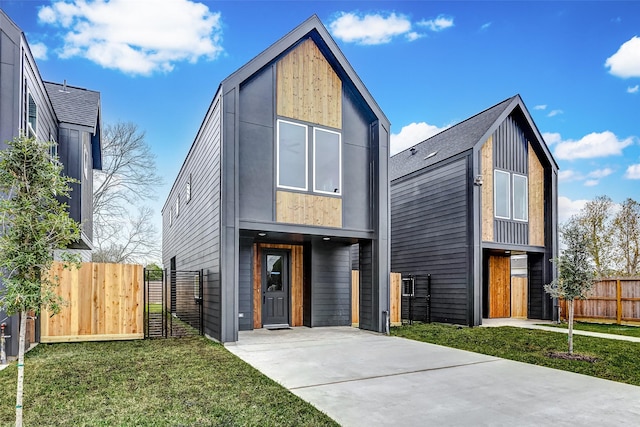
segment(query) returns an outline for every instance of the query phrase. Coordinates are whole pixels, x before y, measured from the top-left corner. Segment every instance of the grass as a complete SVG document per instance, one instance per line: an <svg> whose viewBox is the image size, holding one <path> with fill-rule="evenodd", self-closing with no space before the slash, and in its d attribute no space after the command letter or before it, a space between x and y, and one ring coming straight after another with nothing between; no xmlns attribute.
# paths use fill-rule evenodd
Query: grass
<svg viewBox="0 0 640 427"><path fill-rule="evenodd" d="M631 326L612 324L604 324L581 322L574 322L574 329L601 333L622 335L640 338L640 327L636 326ZM550 326L567 329L569 324L565 323L562 323L560 324L546 324L543 326Z"/></svg>
<svg viewBox="0 0 640 427"><path fill-rule="evenodd" d="M574 335L574 353L597 358L596 362L591 363L586 361L570 360L549 357L549 353L561 353L567 351L567 335L555 332L509 327L471 328L432 323L428 324L413 323L415 324L391 328L392 335L514 360L583 374L640 386L640 344L638 343Z"/></svg>
<svg viewBox="0 0 640 427"><path fill-rule="evenodd" d="M337 425L334 421L230 353L221 345L201 337L176 339L62 344L41 344L27 354L25 366L25 425L124 426L193 426L316 426ZM0 425L12 425L14 417L14 392L18 367L14 364L0 372L0 390L4 391L0 406Z"/></svg>

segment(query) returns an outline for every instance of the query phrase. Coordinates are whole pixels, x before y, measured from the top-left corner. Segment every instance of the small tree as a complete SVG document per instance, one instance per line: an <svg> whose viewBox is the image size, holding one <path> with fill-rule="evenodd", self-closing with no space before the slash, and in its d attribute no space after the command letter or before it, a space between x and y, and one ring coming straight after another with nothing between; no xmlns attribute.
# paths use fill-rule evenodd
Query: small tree
<svg viewBox="0 0 640 427"><path fill-rule="evenodd" d="M579 218L573 217L561 229L563 240L566 246L559 258L555 259L558 269L558 277L550 284L544 286L545 291L554 297L565 299L568 311L568 353L573 355L573 334L574 300L579 299L585 299L593 285L595 276L594 268L588 251L589 237L579 223Z"/></svg>
<svg viewBox="0 0 640 427"><path fill-rule="evenodd" d="M5 196L0 201L1 234L0 239L0 272L3 288L0 292L0 305L9 315L20 314L17 391L16 396L16 426L22 426L22 414L26 321L29 312L39 313L43 307L54 313L59 312L62 300L54 291L58 281L49 277L48 272L53 262L55 249L62 249L80 236L79 225L69 217L66 206L57 199L69 197L71 179L62 175L62 167L58 160L49 156L50 143L37 141L32 138L18 137L8 143L8 147L0 152L0 190ZM66 265L78 260L66 253L63 257Z"/></svg>

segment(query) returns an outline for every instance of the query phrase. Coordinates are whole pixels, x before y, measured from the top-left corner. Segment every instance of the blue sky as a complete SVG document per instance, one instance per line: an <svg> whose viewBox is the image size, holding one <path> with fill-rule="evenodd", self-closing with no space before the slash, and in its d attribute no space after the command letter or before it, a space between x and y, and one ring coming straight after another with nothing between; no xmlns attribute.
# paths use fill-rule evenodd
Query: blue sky
<svg viewBox="0 0 640 427"><path fill-rule="evenodd" d="M240 1L128 0L0 1L0 6L27 34L43 79L101 91L103 124L131 120L141 128L157 157L158 170L165 180L154 205L159 229L161 208L220 81L314 13L319 16L392 124L392 152L408 147L519 92L560 166L559 196L561 220L578 210L586 201L604 193L619 203L629 196L640 202L640 2L546 2L456 2Z"/></svg>

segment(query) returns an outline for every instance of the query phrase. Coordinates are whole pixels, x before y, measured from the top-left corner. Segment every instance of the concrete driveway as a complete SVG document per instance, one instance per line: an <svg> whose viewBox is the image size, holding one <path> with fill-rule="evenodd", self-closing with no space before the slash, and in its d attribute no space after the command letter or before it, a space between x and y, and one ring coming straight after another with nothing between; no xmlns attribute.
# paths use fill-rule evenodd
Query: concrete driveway
<svg viewBox="0 0 640 427"><path fill-rule="evenodd" d="M372 426L385 425L408 426L495 426L575 426L592 425L605 426L640 425L640 387L590 377L410 340L372 333L348 327L296 328L286 330L240 332L238 343L226 345L229 350L303 399L311 403L344 426Z"/></svg>

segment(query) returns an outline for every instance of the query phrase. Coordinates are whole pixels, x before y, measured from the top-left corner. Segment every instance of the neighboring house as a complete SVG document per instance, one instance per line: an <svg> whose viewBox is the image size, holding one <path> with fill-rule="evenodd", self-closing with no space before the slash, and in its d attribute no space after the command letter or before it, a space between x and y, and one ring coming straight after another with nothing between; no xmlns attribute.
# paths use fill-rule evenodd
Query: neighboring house
<svg viewBox="0 0 640 427"><path fill-rule="evenodd" d="M71 245L70 249L78 252L84 260L90 260L92 245L92 193L93 169L101 169L101 139L100 94L94 91L43 81L23 32L4 12L0 9L0 149L7 148L6 142L22 134L44 141L54 141L58 145L51 149L58 154L66 175L79 181L72 185L71 197L67 201L71 217L82 224L82 232L79 240ZM13 317L9 322L8 334L18 337L18 322ZM8 355L17 354L18 340L13 338L9 340ZM0 311L0 321L7 315Z"/></svg>
<svg viewBox="0 0 640 427"><path fill-rule="evenodd" d="M223 342L238 341L238 331L266 327L351 325L351 246L358 243L360 278L360 328L383 332L389 307L389 267L388 190L389 122L317 17L313 16L221 82L163 208L163 263L173 271L204 270L204 330L207 335Z"/></svg>
<svg viewBox="0 0 640 427"><path fill-rule="evenodd" d="M557 254L557 183L558 167L519 95L516 95L392 157L389 165L391 184L391 271L416 276L416 294L414 312L425 313L427 274L431 277L431 320L479 326L483 318L510 317L549 319L556 316L552 299L543 291L543 285L552 282L556 273L551 261Z"/></svg>

